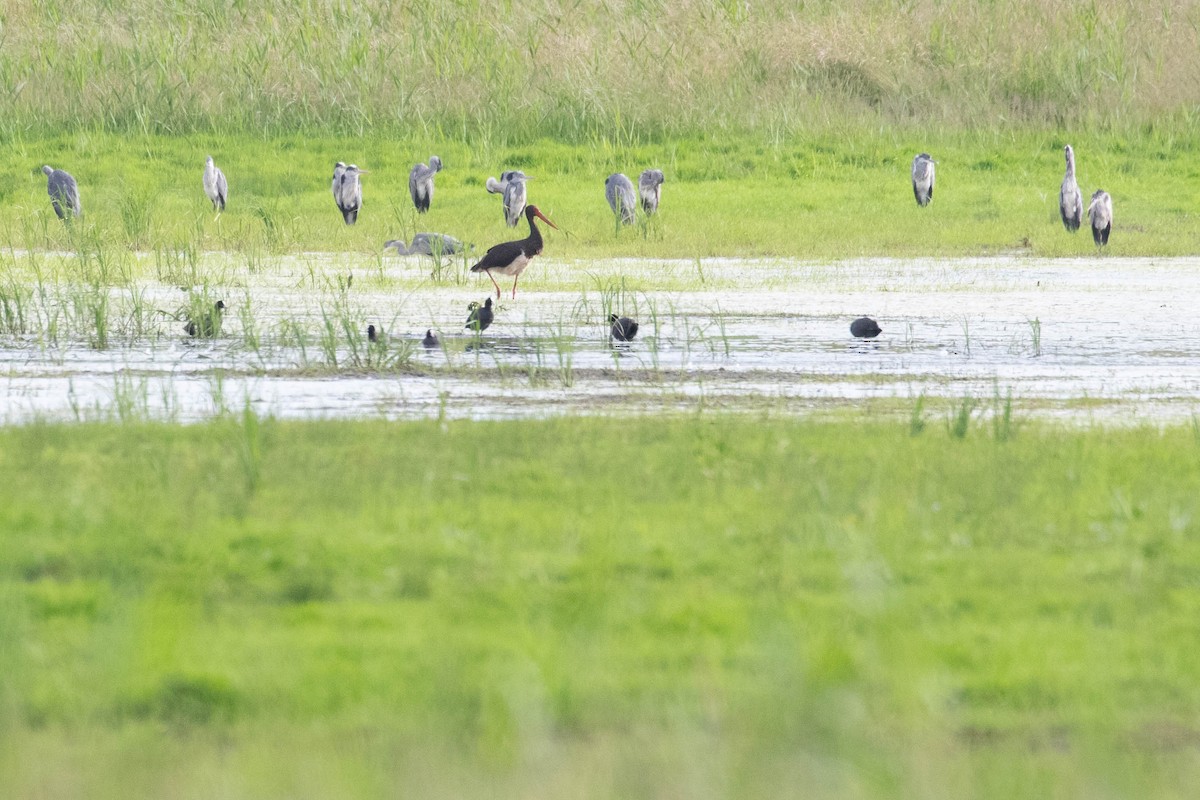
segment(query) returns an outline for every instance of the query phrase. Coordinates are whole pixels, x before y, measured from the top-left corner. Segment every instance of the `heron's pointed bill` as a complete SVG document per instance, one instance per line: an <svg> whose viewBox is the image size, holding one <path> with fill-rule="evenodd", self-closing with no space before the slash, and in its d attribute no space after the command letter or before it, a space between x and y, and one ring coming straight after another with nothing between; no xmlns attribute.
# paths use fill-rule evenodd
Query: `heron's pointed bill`
<svg viewBox="0 0 1200 800"><path fill-rule="evenodd" d="M547 217L538 209L535 207L533 211L534 216L538 217L552 227L558 230L558 226Z"/></svg>

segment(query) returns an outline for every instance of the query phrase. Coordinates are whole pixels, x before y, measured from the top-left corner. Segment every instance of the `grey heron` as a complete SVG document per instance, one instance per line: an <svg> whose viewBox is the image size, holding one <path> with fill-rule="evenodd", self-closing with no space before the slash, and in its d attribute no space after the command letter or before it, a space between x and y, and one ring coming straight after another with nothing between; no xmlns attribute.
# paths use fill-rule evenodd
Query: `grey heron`
<svg viewBox="0 0 1200 800"><path fill-rule="evenodd" d="M850 333L857 338L875 338L883 331L876 321L869 317L864 316L853 321L850 326Z"/></svg>
<svg viewBox="0 0 1200 800"><path fill-rule="evenodd" d="M221 169L215 166L213 156L207 156L202 180L204 191L213 204L214 210L218 215L225 210L228 191L226 178Z"/></svg>
<svg viewBox="0 0 1200 800"><path fill-rule="evenodd" d="M627 176L621 173L614 173L607 178L605 184L605 195L614 215L620 218L622 223L627 225L635 223L636 199L633 184Z"/></svg>
<svg viewBox="0 0 1200 800"><path fill-rule="evenodd" d="M935 172L935 162L928 153L921 153L914 158L911 172L914 195L919 206L924 207L930 203L934 194Z"/></svg>
<svg viewBox="0 0 1200 800"><path fill-rule="evenodd" d="M493 177L489 177L486 182L487 191L490 193L502 194L510 181L515 179L528 180L530 176L526 176L521 170L503 171L499 180Z"/></svg>
<svg viewBox="0 0 1200 800"><path fill-rule="evenodd" d="M47 189L54 210L59 219L66 220L69 211L77 218L83 214L76 180L68 173L59 169L55 169L48 165L43 165L42 170L48 177Z"/></svg>
<svg viewBox="0 0 1200 800"><path fill-rule="evenodd" d="M212 338L220 333L223 312L226 307L222 300L218 300L214 305L213 309L194 319L190 318L185 323L184 330L188 335L193 337Z"/></svg>
<svg viewBox="0 0 1200 800"><path fill-rule="evenodd" d="M1075 157L1072 146L1068 144L1064 147L1066 169L1060 190L1060 213L1065 229L1071 232L1076 232L1081 225L1083 214L1082 196L1075 176Z"/></svg>
<svg viewBox="0 0 1200 800"><path fill-rule="evenodd" d="M347 165L343 162L340 161L335 164L332 181L332 190L335 201L337 203L340 179L346 169Z"/></svg>
<svg viewBox="0 0 1200 800"><path fill-rule="evenodd" d="M437 233L422 232L414 235L411 244L407 244L402 240L390 240L384 243L384 249L394 248L399 255L423 255L436 256L457 254L467 249L462 242L448 235Z"/></svg>
<svg viewBox="0 0 1200 800"><path fill-rule="evenodd" d="M662 171L658 169L646 169L640 175L638 185L642 207L645 214L653 216L657 211L661 196L661 187L665 179Z"/></svg>
<svg viewBox="0 0 1200 800"><path fill-rule="evenodd" d="M481 307L477 302L472 302L468 307L470 313L464 327L478 334L487 328L492 322L494 318L493 304L490 295Z"/></svg>
<svg viewBox="0 0 1200 800"><path fill-rule="evenodd" d="M486 187L489 193L501 193L506 223L510 227L515 227L519 222L527 204L527 194L525 182L534 179L519 170L503 172L499 181L492 177L487 178Z"/></svg>
<svg viewBox="0 0 1200 800"><path fill-rule="evenodd" d="M514 276L512 295L515 299L517 283L521 274L533 258L540 254L543 248L542 236L534 221L536 216L557 230L557 226L534 205L530 205L525 208L525 214L530 227L530 235L524 239L497 244L489 249L480 261L471 267L472 272L485 272L492 281L496 289L497 300L500 296L500 288L492 274L493 270Z"/></svg>
<svg viewBox="0 0 1200 800"><path fill-rule="evenodd" d="M631 341L637 334L639 327L638 323L633 319L626 317L621 317L615 313L611 313L610 318L611 327L610 334L611 338L620 341Z"/></svg>
<svg viewBox="0 0 1200 800"><path fill-rule="evenodd" d="M410 173L409 184L410 193L415 206L419 213L427 212L431 204L434 193L434 175L442 169L442 161L437 155L431 155L428 164L420 163L414 165Z"/></svg>
<svg viewBox="0 0 1200 800"><path fill-rule="evenodd" d="M362 189L359 175L368 174L367 170L360 169L356 164L349 164L339 173L335 167L334 194L336 203L343 216L346 225L351 225L355 223L362 203Z"/></svg>
<svg viewBox="0 0 1200 800"><path fill-rule="evenodd" d="M1097 190L1092 196L1091 201L1087 209L1087 213L1092 229L1094 241L1097 246L1102 246L1107 244L1111 230L1113 218L1113 209L1111 196L1105 190Z"/></svg>
<svg viewBox="0 0 1200 800"><path fill-rule="evenodd" d="M432 329L428 329L422 341L422 344L425 348L430 349L438 347L440 344L438 337L432 331Z"/></svg>

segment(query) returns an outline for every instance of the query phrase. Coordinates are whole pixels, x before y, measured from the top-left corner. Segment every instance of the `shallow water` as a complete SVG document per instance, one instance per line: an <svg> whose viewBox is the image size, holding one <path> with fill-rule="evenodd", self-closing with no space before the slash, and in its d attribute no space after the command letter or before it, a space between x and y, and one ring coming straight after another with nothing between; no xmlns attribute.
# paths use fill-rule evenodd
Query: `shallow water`
<svg viewBox="0 0 1200 800"><path fill-rule="evenodd" d="M871 260L818 264L773 260L539 262L525 275L516 300L501 300L495 323L477 340L462 329L467 301L484 299L491 282L473 278L463 286L436 285L425 279L428 261L394 258L348 289L314 290L314 254L231 273L229 285L208 288L231 306L220 338L189 340L176 320L159 316L152 331L110 337L105 349L95 349L83 336L48 336L45 330L0 337L0 380L4 385L3 420L143 417L194 420L246 405L280 417L520 417L572 413L626 413L711 406L807 412L850 407L903 411L923 394L930 408L973 398L984 412L1008 395L1021 414L1161 422L1190 417L1200 405L1200 352L1189 313L1200 293L1200 259L1133 259L1041 260L1005 257L957 260ZM609 345L605 312L613 307L641 321L639 336L630 344ZM136 288L149 305L168 308L184 297L178 288L147 281ZM863 313L878 319L884 333L869 343L849 337L849 322ZM368 348L361 331L370 320L390 333L386 348ZM428 326L442 332L443 347L427 352L418 342ZM375 366L407 351L410 367L400 372ZM329 260L331 275L345 268L344 259ZM337 314L356 330L340 329Z"/></svg>

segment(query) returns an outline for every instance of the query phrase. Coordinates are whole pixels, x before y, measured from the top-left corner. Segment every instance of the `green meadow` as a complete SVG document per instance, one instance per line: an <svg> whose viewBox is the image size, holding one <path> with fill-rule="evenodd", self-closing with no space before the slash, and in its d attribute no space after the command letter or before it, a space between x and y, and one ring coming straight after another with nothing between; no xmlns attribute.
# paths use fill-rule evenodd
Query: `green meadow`
<svg viewBox="0 0 1200 800"><path fill-rule="evenodd" d="M1087 235L1066 236L1056 218L1065 143L1076 147L1081 189L1110 191L1116 208L1111 253L1133 255L1186 255L1200 249L1197 118L1200 113L1200 9L1165 1L1135 6L1098 0L1065 8L1045 0L790 2L619 0L615 2L409 2L364 9L326 0L296 3L207 0L197 3L83 1L66 10L60 2L22 3L0 19L0 242L16 247L69 247L46 198L43 163L68 170L79 180L87 229L117 247L377 253L384 240L432 229L484 246L512 237L483 181L507 168L531 173L530 197L565 230L549 237L546 254L553 257L774 255L813 258L984 254L1091 255ZM662 214L648 224L618 232L603 199L604 179L613 171L636 175L649 166L664 170ZM328 187L337 160L369 168L359 225L342 226ZM433 152L445 160L431 214L418 220L407 197L407 171ZM205 155L212 154L230 179L230 208L217 226L199 185ZM908 167L922 150L939 161L934 204L921 211L912 200Z"/></svg>
<svg viewBox="0 0 1200 800"><path fill-rule="evenodd" d="M1116 255L1184 255L1200 251L1200 138L1150 132L1075 136L1028 132L992 134L963 132L934 135L889 130L844 136L811 133L765 141L748 134L697 137L650 144L565 143L542 139L526 144L477 143L429 138L290 136L265 140L232 136L125 136L109 133L83 133L19 143L0 155L0 238L16 249L78 249L80 235L110 248L150 251L192 249L253 253L335 251L375 256L389 238L409 239L417 231L445 232L482 248L526 235L524 221L515 231L504 226L500 197L486 193L484 181L505 169L518 168L533 176L528 195L562 230L544 230L547 258L574 260L606 257L701 258L717 256L789 256L810 259L1015 254L1092 257L1096 250L1088 231L1068 235L1058 218L1058 190L1064 168L1063 143L1074 144L1084 193L1103 187L1114 197L1115 229L1107 252ZM620 170L633 178L652 165L665 173L660 214L626 228L616 225L604 198L604 179ZM84 207L83 223L68 231L55 217L47 197L43 163L67 169L78 179ZM355 226L345 226L330 194L332 166L338 159L371 170L363 179L363 209ZM433 153L444 159L431 212L418 217L408 196L407 171ZM933 204L920 209L913 200L909 174L913 154L928 150L939 162ZM229 207L216 221L199 177L209 152L230 179Z"/></svg>
<svg viewBox="0 0 1200 800"><path fill-rule="evenodd" d="M162 424L117 391L112 423L0 426L0 798L602 798L1191 797L1200 778L1199 550L1200 438L1196 427L1059 426L996 408L916 406L881 420L843 408L796 420L775 410L515 421L282 421L223 409L199 425ZM352 289L411 296L428 285L424 270L385 276L382 242L437 230L482 247L516 237L483 182L509 168L530 173L529 196L562 230L545 232L543 284L601 304L705 285L701 259L761 255L829 263L860 257L1064 256L1195 256L1200 246L1200 4L971 0L451 2L37 0L0 5L0 351L9 359L87 347L99 353L180 335L146 287L183 287L181 312L204 313L225 296L243 349L312 348L296 374L384 373L402 383L413 351L367 347ZM1107 189L1116 207L1111 244L1099 255L1087 232L1065 233L1056 208L1065 143L1075 146L1081 190ZM626 229L615 224L602 195L607 174L664 170L661 213ZM283 279L321 299L321 318L256 320L255 281ZM630 257L695 262L651 278L576 281L590 260ZM345 227L329 193L334 162L368 168L359 224ZM51 212L42 164L69 170L79 182L85 216L65 226ZM408 169L433 153L444 160L430 214L418 217L407 194ZM908 181L912 157L924 150L938 161L934 203L918 209ZM206 154L229 176L229 209L216 219L200 185ZM433 285L480 285L463 260L434 268ZM539 290L536 264L521 289Z"/></svg>
<svg viewBox="0 0 1200 800"><path fill-rule="evenodd" d="M982 427L958 436L932 418L923 431L851 417L821 425L786 419L704 416L511 423L280 423L243 414L200 425L32 426L0 431L0 657L2 663L0 794L11 797L643 797L1188 796L1200 772L1196 567L1200 440L1194 430L1068 430L1033 424L1003 438Z"/></svg>

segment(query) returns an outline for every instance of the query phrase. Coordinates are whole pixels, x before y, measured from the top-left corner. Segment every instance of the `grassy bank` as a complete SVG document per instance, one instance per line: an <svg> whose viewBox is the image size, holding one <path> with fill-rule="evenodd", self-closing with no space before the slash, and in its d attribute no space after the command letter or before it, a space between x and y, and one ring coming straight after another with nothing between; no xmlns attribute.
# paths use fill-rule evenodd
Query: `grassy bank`
<svg viewBox="0 0 1200 800"><path fill-rule="evenodd" d="M980 133L871 130L847 126L836 134L766 137L757 135L705 136L644 145L606 139L575 145L545 139L514 145L479 139L311 135L264 139L239 135L132 136L98 133L19 139L0 155L0 243L20 249L131 248L144 251L226 250L245 253L315 251L361 252L370 264L387 238L409 239L415 231L436 230L484 246L525 235L503 226L500 199L484 190L484 180L510 167L535 175L529 195L563 230L547 232L545 253L560 259L631 256L687 259L736 255L792 256L818 259L863 256L976 255L994 253L1091 256L1096 252L1087 230L1070 236L1058 221L1058 190L1063 171L1062 145L1069 140L1078 152L1080 185L1087 192L1104 187L1114 198L1116 223L1108 252L1118 255L1176 255L1200 252L1200 170L1196 167L1200 141L1192 131L1153 128L1126 135L1075 130ZM604 177L617 170L634 176L650 165L665 170L661 214L632 228L618 229L604 199ZM345 227L329 193L332 164L339 159L371 169L364 179L364 207L356 227ZM69 231L54 217L47 196L42 163L68 169L79 181L85 215L82 224ZM431 213L418 219L407 192L408 170L434 152L445 161ZM920 210L913 201L909 173L912 156L926 150L938 158L938 184L932 206ZM216 222L199 182L206 153L212 153L230 178L229 208Z"/></svg>
<svg viewBox="0 0 1200 800"><path fill-rule="evenodd" d="M917 796L1010 797L1017 791L1049 796L1179 796L1196 778L1200 707L1195 618L1197 442L1192 430L1068 431L1030 426L1003 442L982 432L957 439L935 424L914 438L906 427L716 417L477 424L277 423L248 417L200 426L38 426L0 431L0 726L7 743L0 765L0 792L6 796L357 797L389 795L562 797Z"/></svg>
<svg viewBox="0 0 1200 800"><path fill-rule="evenodd" d="M357 135L373 129L450 136L463 132L490 133L511 142L546 136L579 143L600 135L656 140L719 130L812 131L842 122L992 128L999 125L1121 127L1174 114L1193 120L1200 100L1200 9L1168 0L1136 4L1096 0L1067 7L1045 0L1000 0L984 4L953 0L858 0L842 3L622 0L615 2L406 2L368 9L325 0L303 2L212 0L200 3L86 0L67 9L54 2L14 4L0 20L0 131L86 129L179 134L191 131L279 135L305 128Z"/></svg>

